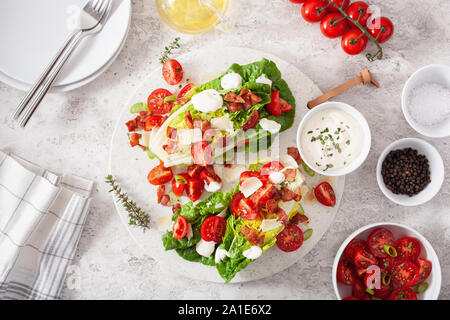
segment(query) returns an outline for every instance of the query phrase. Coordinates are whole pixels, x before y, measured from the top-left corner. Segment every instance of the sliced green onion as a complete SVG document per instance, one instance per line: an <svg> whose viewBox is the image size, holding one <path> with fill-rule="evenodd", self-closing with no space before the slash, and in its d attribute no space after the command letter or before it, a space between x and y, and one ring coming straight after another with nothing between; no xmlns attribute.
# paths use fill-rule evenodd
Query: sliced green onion
<svg viewBox="0 0 450 320"><path fill-rule="evenodd" d="M373 296L374 295L374 291L372 289L366 288L365 291L369 294Z"/></svg>
<svg viewBox="0 0 450 320"><path fill-rule="evenodd" d="M187 184L187 181L183 176L179 175L175 175L174 179L175 179L177 184Z"/></svg>
<svg viewBox="0 0 450 320"><path fill-rule="evenodd" d="M137 103L131 106L130 111L130 113L134 114L135 113L139 113L137 112L141 111L144 106L144 103L140 102L141 103Z"/></svg>
<svg viewBox="0 0 450 320"><path fill-rule="evenodd" d="M384 251L390 256L395 258L396 256L397 258L397 253L396 249L392 246L388 245L384 245Z"/></svg>
<svg viewBox="0 0 450 320"><path fill-rule="evenodd" d="M312 235L313 231L313 230L314 229L310 228L304 231L304 241L308 240Z"/></svg>
<svg viewBox="0 0 450 320"><path fill-rule="evenodd" d="M156 157L150 150L148 146L147 149L147 154L150 159L154 159Z"/></svg>
<svg viewBox="0 0 450 320"><path fill-rule="evenodd" d="M385 285L389 285L391 281L391 276L389 276L388 275L388 272L384 272L382 278L382 283ZM388 277L388 280L386 280L386 279L387 275Z"/></svg>
<svg viewBox="0 0 450 320"><path fill-rule="evenodd" d="M297 204L299 205L298 212L299 214L304 215L305 213L303 206L299 203Z"/></svg>
<svg viewBox="0 0 450 320"><path fill-rule="evenodd" d="M315 176L315 173L312 169L307 166L305 162L302 162L302 166L304 171L310 176L312 177Z"/></svg>
<svg viewBox="0 0 450 320"><path fill-rule="evenodd" d="M170 102L176 100L177 96L176 98L176 95L171 95L173 96L167 96L164 100L164 102Z"/></svg>
<svg viewBox="0 0 450 320"><path fill-rule="evenodd" d="M429 285L428 284L427 282L422 282L424 283L421 283L413 287L413 288L415 292L415 293L419 294L423 293L427 290Z"/></svg>
<svg viewBox="0 0 450 320"><path fill-rule="evenodd" d="M169 193L169 195L170 203L174 204L178 202L178 198L172 190Z"/></svg>

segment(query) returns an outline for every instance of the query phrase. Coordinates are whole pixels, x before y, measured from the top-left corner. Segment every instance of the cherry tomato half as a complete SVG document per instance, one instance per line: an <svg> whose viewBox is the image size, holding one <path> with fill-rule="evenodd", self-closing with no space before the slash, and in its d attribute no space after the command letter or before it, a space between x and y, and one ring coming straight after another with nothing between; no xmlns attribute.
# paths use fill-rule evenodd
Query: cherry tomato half
<svg viewBox="0 0 450 320"><path fill-rule="evenodd" d="M182 80L183 76L183 70L180 63L176 60L172 59L165 61L162 68L162 73L164 78L169 85L175 85L179 83Z"/></svg>
<svg viewBox="0 0 450 320"><path fill-rule="evenodd" d="M360 299L354 296L349 296L343 299L344 300L360 300Z"/></svg>
<svg viewBox="0 0 450 320"><path fill-rule="evenodd" d="M172 191L176 194L174 195L180 196L184 193L183 192L187 185L187 182L189 178L188 174L184 173L183 173L176 175L172 181Z"/></svg>
<svg viewBox="0 0 450 320"><path fill-rule="evenodd" d="M365 269L372 265L378 265L378 261L377 260L367 249L358 248L355 250L354 263L354 264L356 268Z"/></svg>
<svg viewBox="0 0 450 320"><path fill-rule="evenodd" d="M417 300L417 296L413 289L409 288L398 288L393 290L389 298L389 300Z"/></svg>
<svg viewBox="0 0 450 320"><path fill-rule="evenodd" d="M367 23L367 21L371 15L372 13L370 12L368 4L362 1L357 1L353 3L347 8L346 12L350 17L351 18L357 21L361 24L362 27L366 27ZM357 26L352 22L349 23L354 27L357 28Z"/></svg>
<svg viewBox="0 0 450 320"><path fill-rule="evenodd" d="M253 220L257 218L260 212L259 211L255 206L253 202L250 198L246 198L244 197L239 201L238 208L239 215L241 215L244 219L249 220Z"/></svg>
<svg viewBox="0 0 450 320"><path fill-rule="evenodd" d="M367 242L364 240L359 238L355 238L351 240L344 250L344 255L348 261L354 261L355 251L358 248L366 249L367 247Z"/></svg>
<svg viewBox="0 0 450 320"><path fill-rule="evenodd" d="M212 216L205 219L201 226L201 236L203 240L208 241L213 241L216 243L221 243L222 239L225 234L227 225L227 220L222 217L216 216Z"/></svg>
<svg viewBox="0 0 450 320"><path fill-rule="evenodd" d="M337 281L341 283L348 286L352 286L355 283L356 279L355 275L354 268L351 264L351 263L346 260L340 260L337 267Z"/></svg>
<svg viewBox="0 0 450 320"><path fill-rule="evenodd" d="M334 207L336 203L336 196L334 191L332 187L327 181L321 183L315 187L314 192L315 196L319 203L320 203L325 206L332 207Z"/></svg>
<svg viewBox="0 0 450 320"><path fill-rule="evenodd" d="M385 258L389 256L384 249L384 246L387 245L392 246L395 240L394 236L392 232L384 228L377 228L371 232L369 236L367 241L369 249L374 256L378 258Z"/></svg>
<svg viewBox="0 0 450 320"><path fill-rule="evenodd" d="M397 257L401 259L417 260L419 256L421 251L421 247L420 243L416 238L410 237L403 237L398 239L395 243L395 247L397 252Z"/></svg>
<svg viewBox="0 0 450 320"><path fill-rule="evenodd" d="M186 193L191 201L195 202L199 199L203 191L204 185L204 181L196 178L189 178L188 181L186 188Z"/></svg>
<svg viewBox="0 0 450 320"><path fill-rule="evenodd" d="M367 36L363 34L363 32L359 29L354 28L346 32L343 36L341 40L341 46L344 51L345 52L350 55L355 55L360 53L366 48L368 40Z"/></svg>
<svg viewBox="0 0 450 320"><path fill-rule="evenodd" d="M307 0L303 5L301 9L301 14L304 20L311 23L319 22L326 14L327 13L326 4L324 0Z"/></svg>
<svg viewBox="0 0 450 320"><path fill-rule="evenodd" d="M173 229L172 227L173 233L173 238L177 239L181 239L185 237L188 231L188 223L186 219L186 218L181 215L178 215L177 219L173 225Z"/></svg>
<svg viewBox="0 0 450 320"><path fill-rule="evenodd" d="M161 185L166 183L173 179L173 173L171 169L172 168L168 168L161 166L163 165L158 165L152 169L149 173L147 177L148 181L153 185Z"/></svg>
<svg viewBox="0 0 450 320"><path fill-rule="evenodd" d="M238 217L240 214L239 207L239 203L241 200L241 199L245 198L242 192L239 192L235 194L231 202L231 210L235 216L236 217Z"/></svg>
<svg viewBox="0 0 450 320"><path fill-rule="evenodd" d="M279 98L280 109L281 113L284 113L292 110L294 108L291 105L287 103L288 102L281 98Z"/></svg>
<svg viewBox="0 0 450 320"><path fill-rule="evenodd" d="M403 259L399 259L394 262L392 269L392 273L391 278L394 285L398 287L410 287L414 286L417 282L419 277L419 267L413 262L409 260Z"/></svg>
<svg viewBox="0 0 450 320"><path fill-rule="evenodd" d="M419 283L418 284L423 282L427 279L430 274L432 270L432 263L428 260L419 258L416 263L418 264L419 268L419 275L417 283Z"/></svg>
<svg viewBox="0 0 450 320"><path fill-rule="evenodd" d="M347 20L346 19L342 14L338 13L331 13L327 15L321 20L320 28L322 33L322 34L329 38L335 38L340 36L344 34L347 28L348 24Z"/></svg>
<svg viewBox="0 0 450 320"><path fill-rule="evenodd" d="M288 224L277 236L276 244L281 250L286 252L290 252L294 251L298 249L302 246L304 237L301 229L296 225L292 224Z"/></svg>
<svg viewBox="0 0 450 320"><path fill-rule="evenodd" d="M149 110L156 114L165 114L171 111L173 104L172 102L163 102L166 97L172 96L172 93L165 89L161 88L155 90L150 94L148 98L147 103Z"/></svg>
<svg viewBox="0 0 450 320"><path fill-rule="evenodd" d="M245 171L240 174L240 180L239 178L240 185L247 179L252 177L256 177L256 178L260 179L260 173L257 171Z"/></svg>
<svg viewBox="0 0 450 320"><path fill-rule="evenodd" d="M355 296L360 299L366 299L367 296L366 287L361 280L357 279L355 279L353 284L352 285L352 292L353 296Z"/></svg>
<svg viewBox="0 0 450 320"><path fill-rule="evenodd" d="M177 96L177 98L181 98L187 96L195 86L196 85L192 83L188 83L190 84L185 85L180 91Z"/></svg>
<svg viewBox="0 0 450 320"><path fill-rule="evenodd" d="M393 24L390 19L389 19L385 17L379 17L381 18L376 18L371 21L367 27L369 32L379 43L383 43L389 40L392 36L394 31L394 27Z"/></svg>

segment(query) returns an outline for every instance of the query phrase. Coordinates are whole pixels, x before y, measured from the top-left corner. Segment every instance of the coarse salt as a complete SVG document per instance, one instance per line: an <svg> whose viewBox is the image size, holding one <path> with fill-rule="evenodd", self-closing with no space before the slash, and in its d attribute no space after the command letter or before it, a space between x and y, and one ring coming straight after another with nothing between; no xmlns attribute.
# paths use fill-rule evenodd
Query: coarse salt
<svg viewBox="0 0 450 320"><path fill-rule="evenodd" d="M423 125L432 126L444 121L450 117L450 89L437 83L426 83L416 88L408 97L408 110L412 118L417 122Z"/></svg>

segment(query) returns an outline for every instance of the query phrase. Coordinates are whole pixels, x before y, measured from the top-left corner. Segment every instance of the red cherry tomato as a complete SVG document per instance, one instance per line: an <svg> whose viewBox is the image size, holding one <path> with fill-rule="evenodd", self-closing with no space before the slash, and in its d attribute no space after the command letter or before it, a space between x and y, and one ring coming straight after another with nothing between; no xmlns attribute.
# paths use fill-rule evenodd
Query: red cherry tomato
<svg viewBox="0 0 450 320"><path fill-rule="evenodd" d="M417 282L419 277L419 267L413 262L409 260L403 259L399 259L394 262L392 269L392 273L391 278L394 285L398 287L410 287L414 286Z"/></svg>
<svg viewBox="0 0 450 320"><path fill-rule="evenodd" d="M259 212L250 198L246 198L244 197L239 201L238 208L239 215L241 215L244 219L249 220L253 220L257 218L260 212Z"/></svg>
<svg viewBox="0 0 450 320"><path fill-rule="evenodd" d="M189 178L188 174L184 173L176 175L172 181L172 191L176 194L174 195L180 196L182 195L184 190L187 185L187 182Z"/></svg>
<svg viewBox="0 0 450 320"><path fill-rule="evenodd" d="M344 10L346 10L350 3L350 0L333 0L334 3L338 6ZM330 12L340 12L336 7L331 4L330 4L327 9ZM328 3L330 2L327 0L327 4Z"/></svg>
<svg viewBox="0 0 450 320"><path fill-rule="evenodd" d="M378 298L383 299L385 299L389 297L391 293L392 289L391 285L386 285L381 282L381 285L379 289L373 289L374 294L373 295Z"/></svg>
<svg viewBox="0 0 450 320"><path fill-rule="evenodd" d="M418 284L423 282L427 279L430 274L432 270L432 263L429 261L428 260L419 258L416 263L418 264L419 268L419 275L417 283L419 283Z"/></svg>
<svg viewBox="0 0 450 320"><path fill-rule="evenodd" d="M205 219L201 226L201 236L203 240L208 241L212 241L216 243L221 243L222 239L225 234L227 225L227 220L222 217L216 216L212 216Z"/></svg>
<svg viewBox="0 0 450 320"><path fill-rule="evenodd" d="M207 167L201 171L199 175L199 179L203 180L205 183L209 185L212 182L216 182L220 183L221 182L221 178L211 170Z"/></svg>
<svg viewBox="0 0 450 320"><path fill-rule="evenodd" d="M255 205L256 207L260 208L264 206L265 206L266 202L272 198L275 190L275 187L270 183L265 183L263 186L258 189L255 193L251 195L251 199Z"/></svg>
<svg viewBox="0 0 450 320"><path fill-rule="evenodd" d="M367 247L367 243L366 241L359 238L355 238L351 240L344 250L344 254L347 260L350 261L354 261L355 251L358 248L366 249Z"/></svg>
<svg viewBox="0 0 450 320"><path fill-rule="evenodd" d="M417 260L420 254L421 250L421 245L419 241L415 238L409 237L403 237L398 239L395 243L395 247L397 252L397 257L400 259L406 259L413 260L413 261Z"/></svg>
<svg viewBox="0 0 450 320"><path fill-rule="evenodd" d="M202 180L195 178L189 178L188 181L186 188L186 193L188 196L190 200L194 202L198 200L203 192L204 184L203 180Z"/></svg>
<svg viewBox="0 0 450 320"><path fill-rule="evenodd" d="M303 5L301 9L301 14L304 20L311 23L319 22L326 14L327 13L326 4L324 0L307 0Z"/></svg>
<svg viewBox="0 0 450 320"><path fill-rule="evenodd" d="M241 199L245 198L241 191L235 194L231 202L231 210L235 216L236 217L238 217L240 214L239 208L239 204L241 200Z"/></svg>
<svg viewBox="0 0 450 320"><path fill-rule="evenodd" d="M392 36L394 31L394 27L393 24L390 19L389 19L385 17L381 17L372 20L367 27L369 32L379 43L383 43L389 40Z"/></svg>
<svg viewBox="0 0 450 320"><path fill-rule="evenodd" d="M163 123L165 121L165 117L164 117L160 115L150 115L145 121L145 131L150 131L154 128L156 127L160 127Z"/></svg>
<svg viewBox="0 0 450 320"><path fill-rule="evenodd" d="M417 296L413 289L409 288L396 288L398 289L394 289L389 298L389 300L417 300Z"/></svg>
<svg viewBox="0 0 450 320"><path fill-rule="evenodd" d="M354 268L351 264L351 263L346 260L340 260L337 267L337 281L341 283L348 286L352 286L355 283L356 279L355 275Z"/></svg>
<svg viewBox="0 0 450 320"><path fill-rule="evenodd" d="M344 51L345 52L350 55L355 55L360 53L366 48L368 40L367 36L363 34L363 32L359 29L354 28L348 31L344 34L341 40L341 46Z"/></svg>
<svg viewBox="0 0 450 320"><path fill-rule="evenodd" d="M177 96L177 98L181 98L187 96L195 86L196 85L192 83L188 83L190 84L185 85L180 91Z"/></svg>
<svg viewBox="0 0 450 320"><path fill-rule="evenodd" d="M199 165L200 166L204 166L212 164L213 160L213 153L212 149L210 145L207 141L199 141L194 143L191 147L191 153L195 164Z"/></svg>
<svg viewBox="0 0 450 320"><path fill-rule="evenodd" d="M165 89L161 88L155 90L150 94L148 98L147 103L149 110L156 114L165 114L171 111L173 104L172 102L163 102L166 97L172 96L172 93Z"/></svg>
<svg viewBox="0 0 450 320"><path fill-rule="evenodd" d="M348 23L346 19L342 14L338 13L331 13L327 15L321 20L320 28L322 33L322 34L329 38L335 38L340 36L344 34L347 29Z"/></svg>
<svg viewBox="0 0 450 320"><path fill-rule="evenodd" d="M357 21L361 24L362 27L366 27L367 23L367 21L371 15L372 13L370 12L368 4L362 1L356 1L350 5L346 11L346 12L350 17L351 18ZM351 26L357 28L357 26L352 22L350 22Z"/></svg>
<svg viewBox="0 0 450 320"><path fill-rule="evenodd" d="M187 233L188 229L188 223L186 219L186 218L181 215L178 215L176 222L174 224L172 229L173 233L173 238L177 239L181 239L185 237Z"/></svg>
<svg viewBox="0 0 450 320"><path fill-rule="evenodd" d="M302 246L304 237L301 229L296 225L292 224L288 224L277 236L276 244L281 250L286 252L290 252L294 251L298 249Z"/></svg>
<svg viewBox="0 0 450 320"><path fill-rule="evenodd" d="M260 171L260 174L263 176L268 176L272 173L274 172L278 172L284 169L284 166L278 161L271 161L263 166Z"/></svg>
<svg viewBox="0 0 450 320"><path fill-rule="evenodd" d="M159 165L155 167L149 172L149 173L147 177L148 181L153 185L161 185L166 183L173 179L173 173L171 169L172 168L166 168L160 165Z"/></svg>
<svg viewBox="0 0 450 320"><path fill-rule="evenodd" d="M165 80L169 85L175 85L179 83L182 80L183 76L183 70L180 63L177 60L171 59L164 62L162 70L162 73Z"/></svg>
<svg viewBox="0 0 450 320"><path fill-rule="evenodd" d="M389 256L384 249L385 245L393 246L395 238L392 232L384 228L377 228L371 232L369 236L367 241L369 249L374 256L378 258L385 258Z"/></svg>
<svg viewBox="0 0 450 320"><path fill-rule="evenodd" d="M378 259L382 274L384 272L391 272L394 261L394 258L390 256L386 256L388 257Z"/></svg>
<svg viewBox="0 0 450 320"><path fill-rule="evenodd" d="M259 112L256 110L254 110L252 114L247 120L247 121L242 127L243 130L245 131L255 127L258 122L259 116Z"/></svg>
<svg viewBox="0 0 450 320"><path fill-rule="evenodd" d="M279 95L279 91L273 91L271 94L271 101L270 103L266 105L267 111L268 109L269 114L277 116L280 116L281 114L280 101Z"/></svg>
<svg viewBox="0 0 450 320"><path fill-rule="evenodd" d="M336 203L336 196L334 191L332 187L327 181L321 183L315 187L314 192L315 196L319 203L320 203L325 206L332 207L334 207Z"/></svg>
<svg viewBox="0 0 450 320"><path fill-rule="evenodd" d="M368 250L360 248L355 249L354 264L356 268L360 268L362 269L367 268L372 265L378 265L378 261L377 260Z"/></svg>

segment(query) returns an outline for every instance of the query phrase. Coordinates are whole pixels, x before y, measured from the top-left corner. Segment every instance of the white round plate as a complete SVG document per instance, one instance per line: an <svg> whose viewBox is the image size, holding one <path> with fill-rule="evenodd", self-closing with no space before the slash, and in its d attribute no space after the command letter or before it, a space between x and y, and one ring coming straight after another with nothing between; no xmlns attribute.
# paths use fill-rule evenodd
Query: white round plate
<svg viewBox="0 0 450 320"><path fill-rule="evenodd" d="M77 13L88 0L44 0L38 1L14 0L1 0L0 5L0 44L2 48L0 52L0 81L22 90L27 90L33 84L62 45L71 32L70 28ZM79 87L94 79L110 65L122 47L128 31L131 15L131 2L127 0L113 1L109 19L100 33L84 38L55 81L52 91L65 91Z"/></svg>
<svg viewBox="0 0 450 320"><path fill-rule="evenodd" d="M146 101L148 94L153 90L160 87L175 91L177 87L171 87L163 80L160 67L148 76L141 86L124 107L122 114L118 122L112 139L110 153L110 172L129 196L139 204L151 217L150 229L144 232L136 227L128 226L127 212L116 201L116 207L122 220L126 225L132 236L145 252L164 265L164 269L195 279L217 282L223 282L215 267L206 266L202 264L187 261L178 256L174 250L168 251L164 250L161 239L162 234L158 229L157 219L171 214L171 209L160 205L156 203L156 187L151 185L147 181L147 174L159 162L148 158L147 154L139 148L130 148L125 123L133 117L129 112L130 106L137 102ZM266 53L251 49L230 47L224 48L206 48L175 58L182 64L185 75L185 79L189 78L191 82L198 84L214 78L222 73L234 63L245 64L266 58L275 62L292 91L296 101L296 112L295 123L291 128L280 134L280 152L285 153L288 146L296 146L296 134L297 128L302 118L307 111L306 105L308 101L322 94L316 85L305 75L294 66L281 59ZM309 202L303 201L305 212L310 220L309 228L313 228L313 234L303 245L299 250L290 253L282 252L276 245L271 248L246 268L238 273L232 282L244 282L264 278L284 270L299 260L311 250L330 226L338 209L344 188L344 176L334 178L326 178L332 185L337 195L337 205L333 208L326 207L316 202ZM306 181L311 186L317 185L324 177L317 176Z"/></svg>

